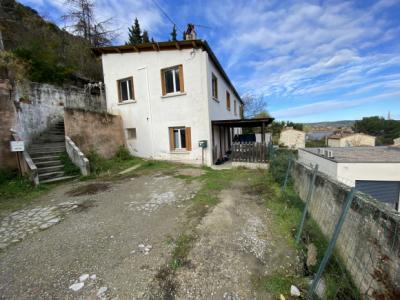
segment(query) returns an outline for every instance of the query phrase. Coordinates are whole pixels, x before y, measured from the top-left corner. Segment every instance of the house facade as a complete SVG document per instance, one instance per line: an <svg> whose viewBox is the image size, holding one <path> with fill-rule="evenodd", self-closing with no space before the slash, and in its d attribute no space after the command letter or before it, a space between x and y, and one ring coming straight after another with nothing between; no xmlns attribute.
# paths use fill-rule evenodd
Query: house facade
<svg viewBox="0 0 400 300"><path fill-rule="evenodd" d="M281 132L279 140L279 144L289 148L292 149L304 148L305 146L305 140L306 136L305 132L298 130L294 129L291 127L285 127Z"/></svg>
<svg viewBox="0 0 400 300"><path fill-rule="evenodd" d="M346 133L338 133L340 134L335 134L329 137L328 140L328 146L331 147L350 147L371 146L375 146L375 142L376 138L373 136L368 135L361 133L348 134Z"/></svg>
<svg viewBox="0 0 400 300"><path fill-rule="evenodd" d="M210 166L215 160L215 153L224 153L232 141L234 132L227 130L222 131L212 127L212 121L219 120L231 120L240 119L243 102L212 51L206 42L201 40L153 43L132 46L94 48L96 54L101 55L103 67L108 112L122 116L127 148L132 154L139 157L197 163L203 163ZM206 148L201 147L200 142L204 145L206 140Z"/></svg>
<svg viewBox="0 0 400 300"><path fill-rule="evenodd" d="M341 147L335 148L331 147L325 148L311 148L299 149L298 154L298 161L307 166L312 167L318 164L318 170L332 178L348 186L354 187L358 190L366 193L400 211L400 148L396 147L386 147Z"/></svg>

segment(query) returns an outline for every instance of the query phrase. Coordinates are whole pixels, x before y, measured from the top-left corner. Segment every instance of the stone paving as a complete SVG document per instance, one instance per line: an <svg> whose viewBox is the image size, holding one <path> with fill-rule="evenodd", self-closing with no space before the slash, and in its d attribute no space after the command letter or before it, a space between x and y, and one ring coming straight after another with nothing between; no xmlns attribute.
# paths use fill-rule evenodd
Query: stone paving
<svg viewBox="0 0 400 300"><path fill-rule="evenodd" d="M4 249L11 244L19 242L29 235L40 230L44 230L58 223L62 220L64 215L73 210L78 208L78 204L71 202L65 202L54 206L50 206L31 208L21 210L14 212L9 215L4 217L0 222L0 249Z"/></svg>

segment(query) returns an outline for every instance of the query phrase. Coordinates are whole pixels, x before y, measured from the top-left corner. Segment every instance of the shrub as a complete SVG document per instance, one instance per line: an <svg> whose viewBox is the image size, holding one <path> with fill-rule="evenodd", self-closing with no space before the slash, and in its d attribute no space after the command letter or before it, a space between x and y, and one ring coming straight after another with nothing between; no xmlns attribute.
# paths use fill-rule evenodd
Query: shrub
<svg viewBox="0 0 400 300"><path fill-rule="evenodd" d="M114 157L118 160L121 161L131 160L133 157L130 153L128 149L126 147L122 146L121 146L116 153Z"/></svg>
<svg viewBox="0 0 400 300"><path fill-rule="evenodd" d="M7 169L3 169L5 168L1 169L0 170L0 185L6 182L16 178L17 177L17 173L15 170Z"/></svg>
<svg viewBox="0 0 400 300"><path fill-rule="evenodd" d="M269 170L273 177L276 182L280 184L283 184L288 166L289 158L295 158L296 156L295 152L294 152L290 150L281 150L283 149L276 151L274 157L271 159L270 164Z"/></svg>

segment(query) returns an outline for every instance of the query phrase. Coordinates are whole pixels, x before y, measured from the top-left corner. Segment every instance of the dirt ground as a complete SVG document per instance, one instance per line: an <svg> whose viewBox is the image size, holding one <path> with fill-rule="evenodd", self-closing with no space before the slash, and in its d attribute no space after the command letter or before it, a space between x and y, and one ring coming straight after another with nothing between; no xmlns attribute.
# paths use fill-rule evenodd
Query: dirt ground
<svg viewBox="0 0 400 300"><path fill-rule="evenodd" d="M275 299L254 286L254 278L275 272L281 268L291 268L296 262L296 253L285 246L279 237L273 235L269 229L270 216L260 200L260 195L253 195L246 192L246 187L251 184L251 172L247 179L234 182L231 187L218 192L219 203L195 226L196 238L187 256L187 262L173 274L174 293L168 295L152 290L160 270L170 261L174 246L170 241L187 229L187 211L202 185L203 170L188 170L178 173L185 176L190 176L192 180L163 174L156 171L149 175L128 177L115 181L103 182L99 181L68 183L58 187L23 210L1 220L0 239L14 230L18 231L18 238L0 250L0 299L145 299L158 298L151 295L161 295L165 298L192 299ZM38 216L35 225L28 221L31 215ZM68 202L68 209L63 209Z"/></svg>

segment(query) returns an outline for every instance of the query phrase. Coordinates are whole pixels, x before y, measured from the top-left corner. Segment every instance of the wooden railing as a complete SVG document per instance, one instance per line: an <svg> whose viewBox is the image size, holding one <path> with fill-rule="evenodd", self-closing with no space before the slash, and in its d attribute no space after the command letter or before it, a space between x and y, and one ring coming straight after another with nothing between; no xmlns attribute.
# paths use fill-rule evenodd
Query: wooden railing
<svg viewBox="0 0 400 300"><path fill-rule="evenodd" d="M232 151L231 158L233 162L245 162L264 163L268 163L268 144L264 143L245 142L243 143L232 143Z"/></svg>

